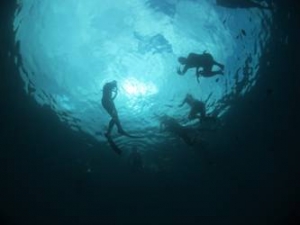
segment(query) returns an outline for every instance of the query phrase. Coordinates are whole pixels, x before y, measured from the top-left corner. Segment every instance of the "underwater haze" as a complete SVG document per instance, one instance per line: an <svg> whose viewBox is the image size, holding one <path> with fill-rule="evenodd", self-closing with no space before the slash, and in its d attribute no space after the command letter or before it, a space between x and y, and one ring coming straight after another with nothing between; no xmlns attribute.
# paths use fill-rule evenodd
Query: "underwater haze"
<svg viewBox="0 0 300 225"><path fill-rule="evenodd" d="M0 3L0 179L0 224L30 225L101 224L135 224L274 225L299 224L299 162L300 154L298 150L299 104L298 48L299 36L299 7L291 0L47 0L5 0ZM182 57L188 57L191 52L203 57L211 55L216 63L211 69L217 73L210 76L203 62L202 69L191 68L183 75ZM112 80L117 82L118 94L113 100L106 89ZM193 109L197 110L196 120L192 118ZM108 132L112 124L117 126ZM198 81L196 73L201 74Z"/></svg>
<svg viewBox="0 0 300 225"><path fill-rule="evenodd" d="M171 1L137 0L125 1L121 0L107 1L92 0L84 1L47 1L25 0L20 2L15 16L14 27L16 31L16 41L20 47L20 73L24 82L24 90L41 105L48 105L54 110L62 122L68 123L71 129L88 133L101 142L106 139L100 132L106 130L109 118L101 104L102 87L107 82L117 79L120 92L115 101L122 124L132 133L142 133L152 137L158 126L158 117L166 113L179 119L186 118L187 109L177 107L188 92L198 99L206 102L208 112L220 116L230 108L230 102L223 103L225 98L233 98L246 94L255 84L258 78L259 60L270 37L270 27L272 23L272 16L270 10L252 9L229 9L219 6L213 1ZM201 53L205 51L211 53L215 59L225 65L225 75L211 78L201 78L198 84L192 70L183 77L176 74L178 56L186 56L191 52ZM162 140L158 137L142 141L148 145L143 150L154 148ZM132 140L118 137L118 141L130 148ZM249 73L242 73L245 66L249 67Z"/></svg>

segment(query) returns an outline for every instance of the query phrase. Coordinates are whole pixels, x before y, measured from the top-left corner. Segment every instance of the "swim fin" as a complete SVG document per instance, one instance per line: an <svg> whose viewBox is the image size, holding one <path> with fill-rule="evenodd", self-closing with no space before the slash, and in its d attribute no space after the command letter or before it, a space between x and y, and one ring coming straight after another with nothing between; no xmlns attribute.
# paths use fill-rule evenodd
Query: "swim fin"
<svg viewBox="0 0 300 225"><path fill-rule="evenodd" d="M122 132L119 132L119 134L132 138L143 138L146 136L137 136L131 135L124 131L120 131Z"/></svg>
<svg viewBox="0 0 300 225"><path fill-rule="evenodd" d="M116 144L113 140L110 135L105 134L106 137L110 146L114 152L115 151L118 155L121 155L122 151Z"/></svg>

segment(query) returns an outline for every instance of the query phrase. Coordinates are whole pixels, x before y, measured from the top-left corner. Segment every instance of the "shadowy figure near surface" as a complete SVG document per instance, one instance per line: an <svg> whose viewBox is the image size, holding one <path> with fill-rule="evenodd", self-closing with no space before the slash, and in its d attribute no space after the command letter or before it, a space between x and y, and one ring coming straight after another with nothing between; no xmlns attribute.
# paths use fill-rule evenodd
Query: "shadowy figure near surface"
<svg viewBox="0 0 300 225"><path fill-rule="evenodd" d="M205 103L194 98L191 94L187 94L182 103L178 106L181 107L186 103L189 105L190 109L189 116L188 114L188 119L192 120L195 119L199 119L201 122L205 117L206 119L206 110Z"/></svg>
<svg viewBox="0 0 300 225"><path fill-rule="evenodd" d="M160 117L160 130L161 132L166 131L174 134L182 139L187 145L192 146L196 143L196 138L191 137L190 133L190 129L187 128L179 124L177 120L169 116L165 116L167 115Z"/></svg>
<svg viewBox="0 0 300 225"><path fill-rule="evenodd" d="M217 75L224 75L224 65L217 62L216 62L211 54L204 52L203 53L203 54L190 53L187 57L180 57L178 58L178 62L183 66L183 70L180 70L180 66L177 70L178 75L184 75L187 71L189 69L194 68L196 69L195 74L197 78L198 83L199 82L199 78L200 76L207 77L211 77ZM212 69L214 65L218 66L220 69L216 71L212 71Z"/></svg>
<svg viewBox="0 0 300 225"><path fill-rule="evenodd" d="M134 146L134 148L133 146L130 154L129 157L129 165L132 172L137 172L142 171L143 167L143 162L140 152L136 149L138 148Z"/></svg>
<svg viewBox="0 0 300 225"><path fill-rule="evenodd" d="M187 94L182 103L178 106L181 107L186 103L189 105L190 109L190 111L188 117L189 120L199 119L200 123L205 122L211 121L212 122L216 122L216 118L212 116L208 116L206 113L206 108L205 103L201 101L194 98L191 94Z"/></svg>
<svg viewBox="0 0 300 225"><path fill-rule="evenodd" d="M217 5L229 8L253 8L268 9L272 9L272 7L270 6L265 6L259 3L255 2L251 0L216 0Z"/></svg>
<svg viewBox="0 0 300 225"><path fill-rule="evenodd" d="M117 83L118 82L114 80L114 81L106 83L103 87L102 105L111 117L111 119L109 122L108 130L105 134L106 137L109 136L114 125L116 125L118 129L118 133L125 135L126 135L126 133L123 129L120 123L117 110L116 109L114 102L114 100L117 96L118 92Z"/></svg>

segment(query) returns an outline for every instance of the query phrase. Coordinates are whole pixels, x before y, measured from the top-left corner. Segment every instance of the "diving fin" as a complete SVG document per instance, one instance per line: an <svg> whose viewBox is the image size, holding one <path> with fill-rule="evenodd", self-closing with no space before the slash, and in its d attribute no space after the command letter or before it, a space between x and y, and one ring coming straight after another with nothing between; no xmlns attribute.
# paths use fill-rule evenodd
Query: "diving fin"
<svg viewBox="0 0 300 225"><path fill-rule="evenodd" d="M132 138L143 138L146 136L137 136L131 135L124 131L120 131L122 132L119 132L119 134Z"/></svg>
<svg viewBox="0 0 300 225"><path fill-rule="evenodd" d="M115 152L119 155L121 155L122 151L116 144L113 140L110 135L105 134L106 137L110 146L114 152Z"/></svg>

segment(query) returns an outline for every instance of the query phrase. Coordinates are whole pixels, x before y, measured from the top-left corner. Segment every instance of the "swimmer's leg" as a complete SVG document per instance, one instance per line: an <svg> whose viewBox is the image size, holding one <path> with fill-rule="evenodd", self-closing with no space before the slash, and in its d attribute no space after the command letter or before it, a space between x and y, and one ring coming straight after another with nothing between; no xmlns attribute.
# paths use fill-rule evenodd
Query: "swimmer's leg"
<svg viewBox="0 0 300 225"><path fill-rule="evenodd" d="M126 135L127 134L124 130L118 118L117 118L115 122L116 122L116 125L118 129L118 133L121 134Z"/></svg>
<svg viewBox="0 0 300 225"><path fill-rule="evenodd" d="M105 132L105 136L109 136L111 133L111 131L113 127L115 124L115 122L113 118L112 118L109 123L108 129L106 133Z"/></svg>
<svg viewBox="0 0 300 225"><path fill-rule="evenodd" d="M221 70L225 70L224 69L225 66L222 64L215 61L214 60L214 65L217 65Z"/></svg>
<svg viewBox="0 0 300 225"><path fill-rule="evenodd" d="M212 77L216 75L224 75L224 72L221 70L217 70L219 71L203 71L202 74L203 77Z"/></svg>

